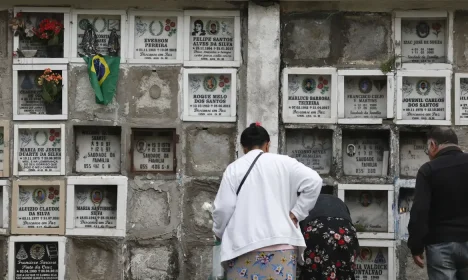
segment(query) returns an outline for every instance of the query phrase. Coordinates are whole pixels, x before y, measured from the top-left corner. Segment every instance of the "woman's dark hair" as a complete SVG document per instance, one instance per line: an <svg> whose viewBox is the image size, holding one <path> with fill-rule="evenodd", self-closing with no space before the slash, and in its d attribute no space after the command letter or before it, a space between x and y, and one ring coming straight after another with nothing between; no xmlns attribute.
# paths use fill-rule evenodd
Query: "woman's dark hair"
<svg viewBox="0 0 468 280"><path fill-rule="evenodd" d="M260 124L256 123L252 123L251 125L242 132L240 140L241 144L243 147L249 149L247 150L252 150L253 147L260 147L264 145L266 143L270 142L270 137L268 133Z"/></svg>

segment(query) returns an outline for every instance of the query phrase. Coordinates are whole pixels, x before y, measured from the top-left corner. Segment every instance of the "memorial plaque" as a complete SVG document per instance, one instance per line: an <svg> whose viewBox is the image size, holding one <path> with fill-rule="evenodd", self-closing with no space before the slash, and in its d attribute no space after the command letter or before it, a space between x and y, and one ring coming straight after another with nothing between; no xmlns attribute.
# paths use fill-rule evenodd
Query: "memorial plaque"
<svg viewBox="0 0 468 280"><path fill-rule="evenodd" d="M458 105L460 109L459 112L459 116L460 120L464 121L468 120L468 78L460 78L460 92L459 97L460 95L459 103Z"/></svg>
<svg viewBox="0 0 468 280"><path fill-rule="evenodd" d="M371 76L367 77L349 76L345 77L344 100L344 114L345 118L386 118L387 114L387 76Z"/></svg>
<svg viewBox="0 0 468 280"><path fill-rule="evenodd" d="M403 77L402 96L402 120L446 120L446 84L445 77L431 77L427 78L413 77Z"/></svg>
<svg viewBox="0 0 468 280"><path fill-rule="evenodd" d="M389 149L388 138L381 138L369 136L370 137L361 136L356 133L354 133L348 137L344 136L343 139L343 170L345 175L370 176L388 176L388 167ZM362 131L361 135L365 133L371 135L375 135L377 131Z"/></svg>
<svg viewBox="0 0 468 280"><path fill-rule="evenodd" d="M30 36L22 37L24 36L19 36L19 42L18 49L23 50L38 50L34 57L39 58L47 58L48 56L47 48L48 44L47 40L37 40L37 37L33 33L32 28L39 30L39 26L42 20L47 19L54 19L62 23L64 22L64 15L60 13L31 13L27 12L22 14L25 21L25 29L31 30L29 33ZM60 38L61 42L59 42L63 44L63 38ZM63 58L63 51L62 56Z"/></svg>
<svg viewBox="0 0 468 280"><path fill-rule="evenodd" d="M213 117L231 117L231 111L236 109L231 107L232 94L236 94L236 88L231 87L232 75L228 73L224 74L189 74L188 89L189 87L188 98L188 116L197 117L204 117L208 116Z"/></svg>
<svg viewBox="0 0 468 280"><path fill-rule="evenodd" d="M191 31L189 30L190 42L190 61L234 61L234 44L235 36L234 17L228 18L223 18L191 17L190 22Z"/></svg>
<svg viewBox="0 0 468 280"><path fill-rule="evenodd" d="M355 274L356 280L391 280L389 277L388 262L389 264L388 255L388 247L361 247L358 255L356 261L356 267Z"/></svg>
<svg viewBox="0 0 468 280"><path fill-rule="evenodd" d="M331 118L331 75L298 75L292 74L288 76L288 97L287 108L284 108L290 117L305 118Z"/></svg>
<svg viewBox="0 0 468 280"><path fill-rule="evenodd" d="M15 242L14 245L15 273L14 280L59 280L59 263L58 242Z"/></svg>
<svg viewBox="0 0 468 280"><path fill-rule="evenodd" d="M163 131L138 130L134 131L133 148L133 167L134 171L145 172L158 172L165 171L174 172L174 157L175 153L174 136L174 131Z"/></svg>
<svg viewBox="0 0 468 280"><path fill-rule="evenodd" d="M400 142L400 176L405 177L411 177L415 178L420 167L429 160L428 155L426 155L427 148L427 144L423 134L409 133L404 135L402 132Z"/></svg>
<svg viewBox="0 0 468 280"><path fill-rule="evenodd" d="M137 16L135 19L134 34L135 32L134 43L134 54L134 58L152 60L173 60L177 59L177 32L178 26L177 17L159 17Z"/></svg>
<svg viewBox="0 0 468 280"><path fill-rule="evenodd" d="M77 185L75 188L75 228L116 228L117 206L117 186L107 186L99 185L93 186Z"/></svg>
<svg viewBox="0 0 468 280"><path fill-rule="evenodd" d="M345 202L348 207L351 214L351 217L358 232L388 232L388 190L345 190Z"/></svg>
<svg viewBox="0 0 468 280"><path fill-rule="evenodd" d="M38 77L42 75L44 71L18 71L18 115L42 115L47 114L46 111L45 104L42 97L42 88L37 85ZM52 72L62 75L62 70L55 70Z"/></svg>
<svg viewBox="0 0 468 280"><path fill-rule="evenodd" d="M32 229L47 228L59 228L60 212L59 202L60 200L60 186L48 186L42 185L38 186L24 185L19 185L18 193L19 191L17 206L17 221L16 223L18 228Z"/></svg>
<svg viewBox="0 0 468 280"><path fill-rule="evenodd" d="M19 139L17 140L19 144L17 157L18 165L18 171L23 172L61 172L61 156L62 158L61 141L62 133L60 128L18 128L18 135Z"/></svg>
<svg viewBox="0 0 468 280"><path fill-rule="evenodd" d="M82 43L83 39L88 23L91 23L94 27L98 41L98 45L97 50L100 54L104 55L108 55L108 41L112 30L115 29L119 39L120 46L122 46L121 37L121 15L78 15L77 18L78 22L77 33L77 52L76 56L79 57L79 53L83 53Z"/></svg>
<svg viewBox="0 0 468 280"><path fill-rule="evenodd" d="M121 131L120 127L75 127L76 151L76 172L95 173L107 173L120 172Z"/></svg>
<svg viewBox="0 0 468 280"><path fill-rule="evenodd" d="M415 19L403 19L401 22L401 39L402 63L446 63L446 20L444 19L421 20Z"/></svg>
<svg viewBox="0 0 468 280"><path fill-rule="evenodd" d="M332 131L320 130L288 130L286 136L286 142L287 154L291 157L295 158L300 162L311 168L320 174L329 174L332 161Z"/></svg>

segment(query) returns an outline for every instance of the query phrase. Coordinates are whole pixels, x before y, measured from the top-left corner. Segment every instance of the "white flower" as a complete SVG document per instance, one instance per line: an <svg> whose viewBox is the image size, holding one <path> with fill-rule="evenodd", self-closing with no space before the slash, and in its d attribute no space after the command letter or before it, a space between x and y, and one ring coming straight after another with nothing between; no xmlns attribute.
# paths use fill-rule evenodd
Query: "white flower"
<svg viewBox="0 0 468 280"><path fill-rule="evenodd" d="M349 243L351 240L352 239L348 236L344 236L344 239L346 243Z"/></svg>

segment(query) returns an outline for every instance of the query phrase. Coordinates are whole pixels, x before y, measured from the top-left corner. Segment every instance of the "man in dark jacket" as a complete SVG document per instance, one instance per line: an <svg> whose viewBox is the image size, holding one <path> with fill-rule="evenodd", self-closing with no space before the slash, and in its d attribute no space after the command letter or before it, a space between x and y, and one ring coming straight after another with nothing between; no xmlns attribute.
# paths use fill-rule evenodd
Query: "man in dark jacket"
<svg viewBox="0 0 468 280"><path fill-rule="evenodd" d="M458 146L458 137L451 128L436 127L429 132L427 143L427 151L430 161L421 166L418 172L416 182L416 189L414 201L410 216L408 245L411 250L415 263L422 268L424 267L423 254L426 249L428 275L430 280L463 280L468 279L468 154L463 153Z"/></svg>

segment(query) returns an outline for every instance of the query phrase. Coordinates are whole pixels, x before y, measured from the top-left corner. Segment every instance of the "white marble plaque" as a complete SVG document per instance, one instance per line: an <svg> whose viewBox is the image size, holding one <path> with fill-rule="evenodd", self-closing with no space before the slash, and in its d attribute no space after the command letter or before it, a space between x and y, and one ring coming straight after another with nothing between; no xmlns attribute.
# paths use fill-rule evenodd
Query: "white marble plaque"
<svg viewBox="0 0 468 280"><path fill-rule="evenodd" d="M45 107L42 97L42 90L37 84L37 80L40 75L42 75L43 71L18 71L18 111L20 115L41 115L46 114Z"/></svg>
<svg viewBox="0 0 468 280"><path fill-rule="evenodd" d="M104 55L108 55L108 42L112 29L115 29L119 39L120 47L123 43L120 41L121 35L121 15L78 15L77 18L78 22L77 31L77 57L79 57L79 53L83 53L82 44L83 37L86 30L87 24L90 23L94 26L97 37L99 42L97 50L100 54Z"/></svg>
<svg viewBox="0 0 468 280"><path fill-rule="evenodd" d="M162 132L152 131L137 131L135 133L133 145L133 162L135 171L153 171L174 171L174 150L173 131L167 131Z"/></svg>
<svg viewBox="0 0 468 280"><path fill-rule="evenodd" d="M20 128L18 132L19 140L18 155L14 155L18 157L18 171L27 172L61 172L61 156L62 152L61 147L61 130L57 128L40 128L30 129Z"/></svg>
<svg viewBox="0 0 468 280"><path fill-rule="evenodd" d="M358 232L388 232L388 190L345 190L345 202L349 209L354 224Z"/></svg>
<svg viewBox="0 0 468 280"><path fill-rule="evenodd" d="M305 118L331 118L331 75L300 75L290 74L288 77L288 90L289 94L286 111L290 117Z"/></svg>
<svg viewBox="0 0 468 280"><path fill-rule="evenodd" d="M189 36L190 44L190 61L234 61L234 17L230 18L218 18L196 17L191 17L191 21L190 24L191 28Z"/></svg>
<svg viewBox="0 0 468 280"><path fill-rule="evenodd" d="M59 186L46 186L42 185L38 186L25 186L19 185L19 193L17 207L17 227L20 228L32 229L45 228L59 228L60 209L59 204L60 197Z"/></svg>
<svg viewBox="0 0 468 280"><path fill-rule="evenodd" d="M391 280L389 278L388 263L389 265L388 254L388 247L361 247L358 255L356 261L356 267L355 274L356 280Z"/></svg>
<svg viewBox="0 0 468 280"><path fill-rule="evenodd" d="M75 227L80 228L116 228L117 206L117 186L104 186L102 185L90 186L75 186Z"/></svg>
<svg viewBox="0 0 468 280"><path fill-rule="evenodd" d="M344 100L344 110L345 118L386 118L387 114L387 76L371 76L365 77L353 76L345 77Z"/></svg>
<svg viewBox="0 0 468 280"><path fill-rule="evenodd" d="M400 176L409 177L416 177L418 171L421 166L429 160L428 156L425 152L427 148L427 144L423 135L419 136L418 134L410 134L413 136L407 135L401 136L400 143Z"/></svg>
<svg viewBox="0 0 468 280"><path fill-rule="evenodd" d="M444 19L423 20L411 19L403 19L401 22L401 32L402 63L446 63L446 20Z"/></svg>
<svg viewBox="0 0 468 280"><path fill-rule="evenodd" d="M343 170L345 175L372 176L387 176L388 172L388 163L389 149L388 140L384 140L383 138L361 137L354 136L352 137L343 137ZM372 131L367 132L372 135Z"/></svg>
<svg viewBox="0 0 468 280"><path fill-rule="evenodd" d="M120 128L94 127L76 127L75 131L76 135L76 172L93 173L105 173L120 172L120 165L121 137Z"/></svg>
<svg viewBox="0 0 468 280"><path fill-rule="evenodd" d="M158 17L136 16L134 30L135 35L134 40L134 51L134 58L152 60L175 60L177 57L177 32L178 26L177 17Z"/></svg>
<svg viewBox="0 0 468 280"><path fill-rule="evenodd" d="M232 94L236 92L236 89L231 87L232 75L227 73L223 74L189 74L189 82L188 86L189 90L188 95L188 116L200 116L204 117L206 116L217 117L215 116L227 117L231 117L231 110L235 110L235 108L231 108L231 100Z"/></svg>
<svg viewBox="0 0 468 280"><path fill-rule="evenodd" d="M460 78L460 94L459 105L458 105L460 109L459 112L459 116L460 120L468 120L468 78Z"/></svg>
<svg viewBox="0 0 468 280"><path fill-rule="evenodd" d="M286 142L287 154L292 157L321 174L329 174L332 160L332 133L327 131L301 130L288 130L286 136Z"/></svg>
<svg viewBox="0 0 468 280"><path fill-rule="evenodd" d="M402 95L402 120L446 120L446 85L444 77L432 77L428 78L412 77L403 77Z"/></svg>

